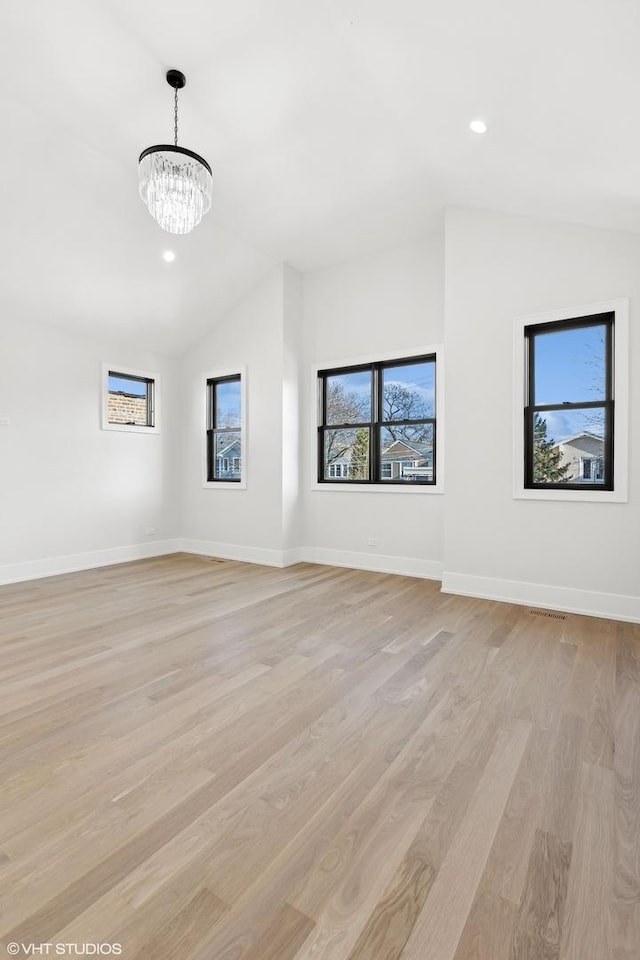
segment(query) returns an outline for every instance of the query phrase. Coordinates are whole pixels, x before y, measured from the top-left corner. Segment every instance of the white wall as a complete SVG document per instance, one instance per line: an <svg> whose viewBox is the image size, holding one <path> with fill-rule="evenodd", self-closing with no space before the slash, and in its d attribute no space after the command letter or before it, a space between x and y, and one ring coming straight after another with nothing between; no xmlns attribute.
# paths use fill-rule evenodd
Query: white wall
<svg viewBox="0 0 640 960"><path fill-rule="evenodd" d="M640 616L640 462L637 442L630 447L630 494L628 503L543 502L512 499L512 428L513 318L554 309L630 296L631 436L637 438L640 398L635 375L640 367L637 305L640 301L640 236L466 210L451 210L446 221L446 257L447 457L445 553L445 589L621 616Z"/></svg>
<svg viewBox="0 0 640 960"><path fill-rule="evenodd" d="M177 535L174 478L170 470L169 440L173 427L173 380L166 364L150 353L132 349L123 344L94 341L51 329L47 325L4 317L0 329L0 418L9 419L9 426L0 426L0 582L97 565L110 560L127 559L163 551L163 545ZM162 404L165 416L159 436L101 430L102 362L160 372L162 379ZM147 528L155 528L155 535L146 535Z"/></svg>
<svg viewBox="0 0 640 960"><path fill-rule="evenodd" d="M182 431L178 457L181 473L180 525L186 548L194 551L278 564L283 547L282 439L283 345L283 310L284 290L283 267L279 266L224 317L213 324L211 332L180 363L180 388L185 400ZM241 370L246 370L247 426L245 441L246 488L203 487L202 465L204 430L205 376Z"/></svg>
<svg viewBox="0 0 640 960"><path fill-rule="evenodd" d="M408 355L443 341L443 245L440 237L309 273L304 276L303 421L308 426L304 434L302 493L305 520L304 545L311 559L438 577L442 568L443 548L443 496L426 491L314 489L316 444L313 365L335 365L365 357L380 358L405 350ZM378 540L377 547L367 544L370 537Z"/></svg>
<svg viewBox="0 0 640 960"><path fill-rule="evenodd" d="M182 475L180 522L185 550L276 564L302 559L364 566L437 577L442 569L442 497L428 492L314 491L316 426L312 409L313 363L333 364L368 355L383 357L398 351L416 352L442 340L443 282L442 240L434 239L303 276L282 264L214 326L210 334L180 364L180 384L186 398L179 461ZM242 368L246 369L247 413L247 489L202 488L204 376ZM373 548L366 543L371 536L380 542Z"/></svg>
<svg viewBox="0 0 640 960"><path fill-rule="evenodd" d="M93 342L36 324L4 320L0 329L0 418L9 417L10 427L0 426L0 581L177 548L276 564L302 559L438 577L444 569L444 590L640 620L640 464L636 442L640 397L633 378L640 365L637 309L640 293L640 236L467 210L451 210L446 219L446 245L439 237L301 276L281 264L225 316L211 324L211 332L181 360L167 362L116 343ZM515 318L548 310L629 296L630 300L631 428L629 502L618 504L514 500L512 495L513 331ZM420 350L444 341L446 371L445 492L315 489L315 380L311 368ZM203 488L204 376L243 368L247 372L247 488ZM158 371L163 375L163 423L160 437L100 430L99 370L103 361Z"/></svg>
<svg viewBox="0 0 640 960"><path fill-rule="evenodd" d="M306 427L301 415L301 407L304 381L302 365L303 307L303 277L289 266L285 266L283 273L283 364L282 409L282 545L286 559L295 559L296 553L304 543L304 533L301 488L302 451L304 444L304 431Z"/></svg>

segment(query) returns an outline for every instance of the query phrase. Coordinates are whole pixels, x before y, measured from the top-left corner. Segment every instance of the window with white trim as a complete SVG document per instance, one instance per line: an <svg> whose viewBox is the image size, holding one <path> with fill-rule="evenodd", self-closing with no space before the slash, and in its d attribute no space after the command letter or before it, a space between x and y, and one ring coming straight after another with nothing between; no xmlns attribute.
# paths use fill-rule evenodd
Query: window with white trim
<svg viewBox="0 0 640 960"><path fill-rule="evenodd" d="M138 432L158 432L159 422L158 411L159 407L158 396L159 389L157 375L120 366L103 364L103 386L102 425L104 429Z"/></svg>
<svg viewBox="0 0 640 960"><path fill-rule="evenodd" d="M534 489L565 488L614 490L613 447L614 443L613 355L614 313L610 312L590 316L530 325L525 330L527 353L527 404L525 408L525 487Z"/></svg>
<svg viewBox="0 0 640 960"><path fill-rule="evenodd" d="M243 448L242 425L243 420L242 399L242 379L241 374L207 378L206 478L208 482L242 483L243 477Z"/></svg>
<svg viewBox="0 0 640 960"><path fill-rule="evenodd" d="M514 349L513 496L519 499L598 502L626 502L628 497L629 436L629 302L625 297L614 300L555 310L517 320L514 326Z"/></svg>
<svg viewBox="0 0 640 960"><path fill-rule="evenodd" d="M323 370L318 371L319 405L318 446L318 483L436 485L436 355L428 354Z"/></svg>

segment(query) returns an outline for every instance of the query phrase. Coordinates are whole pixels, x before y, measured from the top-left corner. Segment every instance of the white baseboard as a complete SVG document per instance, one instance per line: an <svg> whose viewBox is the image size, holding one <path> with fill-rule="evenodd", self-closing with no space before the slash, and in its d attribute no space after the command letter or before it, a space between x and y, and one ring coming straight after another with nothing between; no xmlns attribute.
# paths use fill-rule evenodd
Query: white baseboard
<svg viewBox="0 0 640 960"><path fill-rule="evenodd" d="M0 585L30 580L179 552L277 567L286 567L299 563L306 562L432 579L441 579L442 563L408 558L320 548L297 548L280 550L202 540L177 538L158 542L147 543L16 563L0 566Z"/></svg>
<svg viewBox="0 0 640 960"><path fill-rule="evenodd" d="M442 592L447 593L532 606L590 616L634 622L640 622L640 597L589 591L580 589L454 573L445 571L442 576Z"/></svg>
<svg viewBox="0 0 640 960"><path fill-rule="evenodd" d="M366 570L374 572L395 574L426 579L440 580L442 575L443 562L404 557L392 556L361 552L339 550L324 548L306 548L302 551L306 562Z"/></svg>
<svg viewBox="0 0 640 960"><path fill-rule="evenodd" d="M182 552L198 555L279 567L287 566L291 563L301 562L297 559L289 559L289 553L297 555L298 551L286 551L242 545L192 539L185 538L179 541Z"/></svg>
<svg viewBox="0 0 640 960"><path fill-rule="evenodd" d="M176 539L152 542L105 549L70 555L66 555L16 563L0 566L0 584L7 584L52 576L142 559L146 559L178 552L180 548L180 541Z"/></svg>
<svg viewBox="0 0 640 960"><path fill-rule="evenodd" d="M180 541L183 552L200 555L280 567L285 567L304 562L367 570L374 572L389 573L428 579L441 579L442 566L440 562L348 551L306 547L296 548L285 551L206 541L185 539Z"/></svg>
<svg viewBox="0 0 640 960"><path fill-rule="evenodd" d="M283 558L282 566L286 567L300 563L308 562L307 553L303 548L292 548L282 552L282 560Z"/></svg>
<svg viewBox="0 0 640 960"><path fill-rule="evenodd" d="M531 606L585 615L640 623L640 597L589 591L572 588L494 578L443 571L441 562L349 551L312 547L278 550L191 539L170 539L158 541L10 564L0 566L0 584L8 584L180 552L278 567L284 567L303 562L350 568L429 579L442 580L442 592L447 593Z"/></svg>

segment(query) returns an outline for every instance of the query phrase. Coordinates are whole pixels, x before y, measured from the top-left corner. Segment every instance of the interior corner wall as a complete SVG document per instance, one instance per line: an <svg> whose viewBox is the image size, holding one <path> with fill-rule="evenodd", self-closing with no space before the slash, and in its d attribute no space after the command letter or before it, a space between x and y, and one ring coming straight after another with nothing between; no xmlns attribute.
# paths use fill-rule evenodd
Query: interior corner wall
<svg viewBox="0 0 640 960"><path fill-rule="evenodd" d="M446 224L445 334L447 371L446 407L447 457L444 590L631 619L640 619L640 453L637 441L640 406L636 372L640 369L639 303L640 289L640 237L629 234L454 208L448 213ZM628 503L599 503L517 500L512 497L512 435L514 410L512 396L514 319L553 309L619 298L630 297L631 434Z"/></svg>
<svg viewBox="0 0 640 960"><path fill-rule="evenodd" d="M290 562L302 558L303 534L303 524L301 490L301 455L304 427L301 416L301 402L303 386L301 363L303 319L303 276L288 265L283 266L283 340L282 401L282 547L285 561Z"/></svg>
<svg viewBox="0 0 640 960"><path fill-rule="evenodd" d="M282 562L283 536L282 458L283 454L282 417L284 280L283 268L280 264L233 308L213 325L210 334L185 356L180 365L179 378L185 405L182 420L184 427L177 456L182 474L180 520L184 548L192 552L277 565ZM203 487L203 465L205 377L242 370L246 371L246 488Z"/></svg>
<svg viewBox="0 0 640 960"><path fill-rule="evenodd" d="M0 428L0 582L10 582L159 554L175 549L177 522L175 508L175 477L171 469L170 437L174 428L174 378L165 361L149 352L137 350L123 343L92 340L20 318L3 317L0 327L0 417L5 421ZM153 435L101 429L102 364L106 362L160 373L164 417L159 434Z"/></svg>
<svg viewBox="0 0 640 960"><path fill-rule="evenodd" d="M430 577L439 577L442 569L443 545L443 501L441 495L424 491L315 489L316 427L314 365L335 366L367 357L383 359L404 350L409 354L443 341L443 238L435 238L305 274L303 287L304 313L302 382L303 460L301 489L306 557L321 562Z"/></svg>

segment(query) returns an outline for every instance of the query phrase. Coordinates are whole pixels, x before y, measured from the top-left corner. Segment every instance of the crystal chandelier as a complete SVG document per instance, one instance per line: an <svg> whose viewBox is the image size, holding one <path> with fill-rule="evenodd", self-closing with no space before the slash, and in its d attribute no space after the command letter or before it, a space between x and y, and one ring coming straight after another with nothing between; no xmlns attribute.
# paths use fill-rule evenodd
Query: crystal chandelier
<svg viewBox="0 0 640 960"><path fill-rule="evenodd" d="M139 156L139 190L141 198L154 218L163 230L176 234L188 234L209 210L212 202L212 171L208 163L195 152L178 146L178 90L184 87L186 82L184 74L176 70L169 70L166 75L167 82L174 90L174 145L156 145L146 148Z"/></svg>

